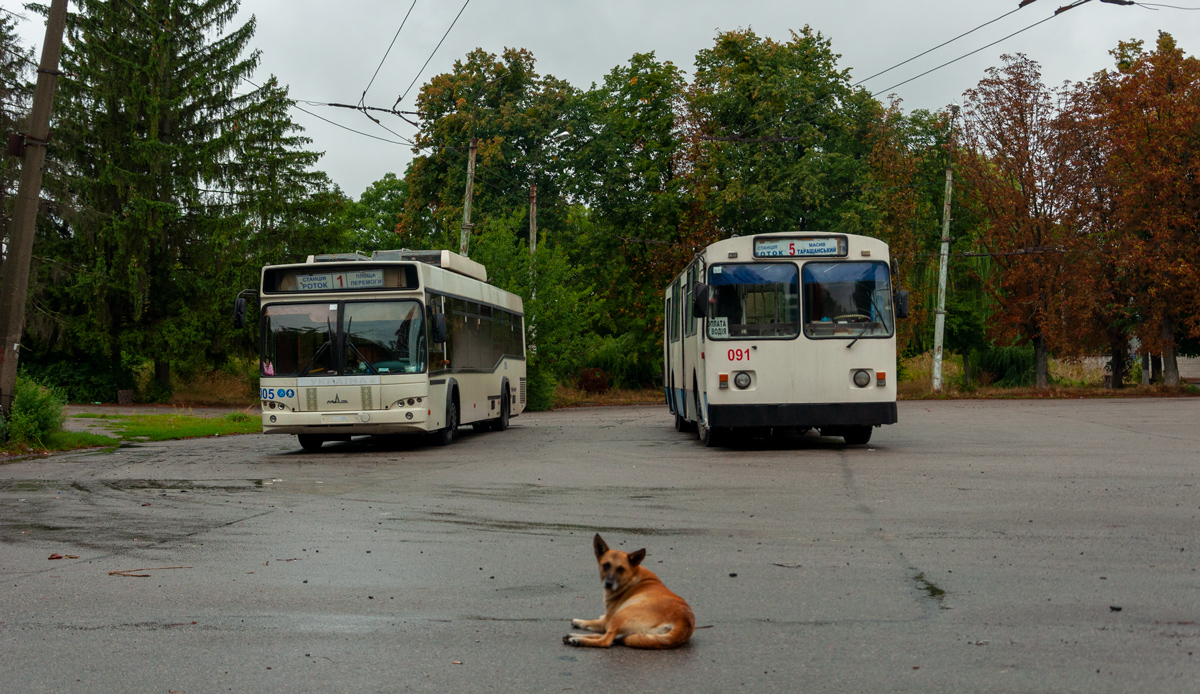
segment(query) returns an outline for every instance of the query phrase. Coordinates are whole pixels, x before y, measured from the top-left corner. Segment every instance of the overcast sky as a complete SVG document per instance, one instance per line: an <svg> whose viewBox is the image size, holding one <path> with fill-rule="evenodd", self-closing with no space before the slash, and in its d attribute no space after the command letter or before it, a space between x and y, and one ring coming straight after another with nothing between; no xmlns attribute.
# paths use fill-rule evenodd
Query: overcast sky
<svg viewBox="0 0 1200 694"><path fill-rule="evenodd" d="M399 108L412 111L420 85L477 46L495 54L510 46L531 49L540 74L557 76L584 90L637 52L653 52L691 74L695 52L712 46L717 32L745 27L782 42L807 23L827 37L856 82L1016 9L1021 0L604 0L467 0L427 0L417 1L366 98L366 104L388 108L419 77ZM891 89L896 84L1035 24L1075 0L1039 0L950 44L865 83L881 100L894 91L907 108L939 108L960 99L1004 53L1023 52L1041 64L1047 84L1082 80L1113 63L1108 53L1120 40L1143 39L1152 48L1159 29L1171 32L1188 55L1200 53L1200 0L1172 0L1124 7L1093 0L933 73ZM256 16L258 25L252 45L262 52L258 80L274 73L297 101L357 103L413 3L409 0L241 0L240 23ZM377 140L322 121L318 116L355 130L395 141L395 137L356 112L301 103L292 116L325 155L319 164L346 193L354 197L389 171L401 175L412 156L411 147ZM45 29L42 19L22 9L23 0L0 0L0 6L30 17L20 28L39 58ZM391 117L383 123L406 138L414 135L413 127ZM461 15L435 54L434 49L461 10Z"/></svg>

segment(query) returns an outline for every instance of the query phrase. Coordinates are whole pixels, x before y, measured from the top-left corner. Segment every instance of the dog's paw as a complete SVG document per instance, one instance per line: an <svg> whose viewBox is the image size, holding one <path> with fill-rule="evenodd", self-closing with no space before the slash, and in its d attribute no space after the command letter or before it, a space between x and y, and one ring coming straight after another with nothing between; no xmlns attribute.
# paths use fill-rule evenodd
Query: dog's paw
<svg viewBox="0 0 1200 694"><path fill-rule="evenodd" d="M564 636L562 640L565 645L576 646L580 645L578 639L577 635L568 634Z"/></svg>
<svg viewBox="0 0 1200 694"><path fill-rule="evenodd" d="M584 625L585 620L579 619L571 619L571 626L574 628L585 628Z"/></svg>

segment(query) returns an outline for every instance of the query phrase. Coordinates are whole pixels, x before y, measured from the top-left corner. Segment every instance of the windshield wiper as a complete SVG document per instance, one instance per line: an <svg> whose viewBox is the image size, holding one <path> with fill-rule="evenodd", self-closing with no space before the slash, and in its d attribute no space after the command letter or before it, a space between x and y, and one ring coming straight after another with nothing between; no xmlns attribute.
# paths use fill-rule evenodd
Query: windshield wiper
<svg viewBox="0 0 1200 694"><path fill-rule="evenodd" d="M866 332L875 326L875 322L869 322L847 346L847 349L851 348ZM871 297L872 307L878 311L878 315L882 318L883 314L882 310L876 302L877 300L876 292L872 292Z"/></svg>
<svg viewBox="0 0 1200 694"><path fill-rule="evenodd" d="M332 325L327 317L327 339L316 351L313 356L303 370L299 373L299 377L306 376L316 361L324 351L332 345L332 336L333 332Z"/></svg>
<svg viewBox="0 0 1200 694"><path fill-rule="evenodd" d="M363 364L373 373L378 374L379 372L355 345L351 341L351 335L352 317L348 319L345 334L345 345L350 348Z"/></svg>

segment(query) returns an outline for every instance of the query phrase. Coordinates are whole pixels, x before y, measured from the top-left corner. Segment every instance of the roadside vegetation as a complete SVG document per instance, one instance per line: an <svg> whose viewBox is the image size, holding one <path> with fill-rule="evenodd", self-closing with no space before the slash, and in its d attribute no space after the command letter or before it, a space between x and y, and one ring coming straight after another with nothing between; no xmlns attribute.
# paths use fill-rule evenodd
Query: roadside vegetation
<svg viewBox="0 0 1200 694"><path fill-rule="evenodd" d="M963 95L961 109L911 110L872 95L840 61L833 38L803 26L776 40L747 29L719 30L689 66L677 66L649 52L635 54L586 88L540 72L528 48L474 49L419 87L410 137L418 151L404 170L386 174L354 200L332 182L293 115L288 86L258 71L253 22L234 24L236 0L178 0L164 19L157 3L79 0L69 17L29 288L30 314L21 341L20 368L75 402L119 402L253 404L257 393L257 322L235 330L228 312L237 290L255 286L263 264L301 261L310 253L458 247L470 144L478 145L468 256L486 265L492 283L524 298L529 346L528 407L592 403L603 394L655 390L661 371L662 289L700 247L731 236L795 230L857 233L881 238L891 247L897 286L910 291L912 315L897 326L899 351L909 361L933 349L945 171L954 164L945 348L963 367L947 395L1137 386L1140 356L1151 355L1151 383L1181 392L1178 355L1200 355L1200 62L1163 31L1154 43L1118 42L1109 68L1060 87L1045 85L1035 56L1005 56ZM0 14L1 73L0 130L22 133L36 64L17 32L18 14ZM1053 374L1050 366L1099 356L1109 365L1102 377L1083 381ZM16 197L17 159L0 160L0 229ZM530 181L536 181L538 209L530 215Z"/></svg>

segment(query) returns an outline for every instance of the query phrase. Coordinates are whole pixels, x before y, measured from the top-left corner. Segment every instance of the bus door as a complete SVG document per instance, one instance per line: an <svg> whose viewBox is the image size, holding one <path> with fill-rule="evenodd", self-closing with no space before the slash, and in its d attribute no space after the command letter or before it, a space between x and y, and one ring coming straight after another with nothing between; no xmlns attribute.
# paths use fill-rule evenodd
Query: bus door
<svg viewBox="0 0 1200 694"><path fill-rule="evenodd" d="M670 386L676 413L683 414L687 412L684 397L684 390L687 386L684 376L682 360L683 354L682 343L681 318L682 309L681 279L677 278L671 286L670 299L670 313L666 331L669 341L668 346L669 360L671 365L670 376Z"/></svg>

